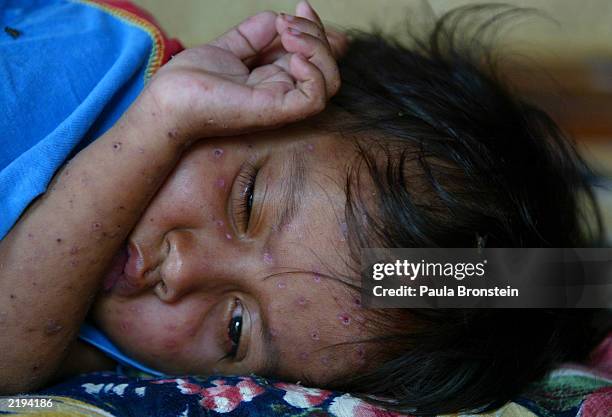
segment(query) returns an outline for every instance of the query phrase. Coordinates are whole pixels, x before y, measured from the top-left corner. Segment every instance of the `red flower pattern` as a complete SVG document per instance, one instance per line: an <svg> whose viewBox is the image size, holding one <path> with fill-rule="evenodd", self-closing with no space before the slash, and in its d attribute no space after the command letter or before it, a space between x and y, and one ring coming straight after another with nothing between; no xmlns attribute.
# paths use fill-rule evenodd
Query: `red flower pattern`
<svg viewBox="0 0 612 417"><path fill-rule="evenodd" d="M582 405L578 415L581 417L609 417L612 413L612 387L604 387L592 393L586 397L586 399Z"/></svg>
<svg viewBox="0 0 612 417"><path fill-rule="evenodd" d="M372 405L360 399L353 397L349 394L345 394L334 399L328 409L331 414L336 417L400 417L404 415L398 413L387 411Z"/></svg>
<svg viewBox="0 0 612 417"><path fill-rule="evenodd" d="M287 392L285 394L282 399L289 404L297 408L309 408L317 406L321 404L331 395L330 391L313 388L309 388L294 384L284 383L275 383L274 386Z"/></svg>
<svg viewBox="0 0 612 417"><path fill-rule="evenodd" d="M201 398L199 402L202 407L220 413L226 413L234 410L243 402L248 402L265 391L262 387L257 384L249 377L240 377L240 381L235 385L228 385L225 380L221 379L212 381L215 386L205 388L200 385L188 382L183 379L160 380L155 383L164 383L175 382L182 394L199 395Z"/></svg>

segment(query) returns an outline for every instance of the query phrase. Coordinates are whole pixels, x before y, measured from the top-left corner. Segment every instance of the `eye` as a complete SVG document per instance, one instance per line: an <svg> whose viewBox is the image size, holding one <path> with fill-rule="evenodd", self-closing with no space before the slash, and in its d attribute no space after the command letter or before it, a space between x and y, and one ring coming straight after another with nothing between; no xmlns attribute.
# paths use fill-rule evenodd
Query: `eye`
<svg viewBox="0 0 612 417"><path fill-rule="evenodd" d="M236 300L234 309L231 316L228 327L228 336L231 343L231 348L228 357L235 358L238 351L242 329L243 310L242 305L239 300Z"/></svg>
<svg viewBox="0 0 612 417"><path fill-rule="evenodd" d="M236 223L241 232L246 232L248 228L252 209L255 184L258 171L251 163L246 162L240 172L237 179L238 195L234 202L236 221Z"/></svg>

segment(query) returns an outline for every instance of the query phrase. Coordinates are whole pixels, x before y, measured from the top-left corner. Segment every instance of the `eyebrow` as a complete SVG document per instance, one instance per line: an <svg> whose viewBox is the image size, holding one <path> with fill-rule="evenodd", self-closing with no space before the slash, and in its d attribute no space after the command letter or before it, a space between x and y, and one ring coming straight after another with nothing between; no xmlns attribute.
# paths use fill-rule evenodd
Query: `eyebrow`
<svg viewBox="0 0 612 417"><path fill-rule="evenodd" d="M305 187L306 177L306 165L304 155L296 149L293 149L291 156L291 162L289 171L282 181L281 186L282 191L280 209L277 213L277 224L279 228L290 223L295 217L299 210L303 191Z"/></svg>

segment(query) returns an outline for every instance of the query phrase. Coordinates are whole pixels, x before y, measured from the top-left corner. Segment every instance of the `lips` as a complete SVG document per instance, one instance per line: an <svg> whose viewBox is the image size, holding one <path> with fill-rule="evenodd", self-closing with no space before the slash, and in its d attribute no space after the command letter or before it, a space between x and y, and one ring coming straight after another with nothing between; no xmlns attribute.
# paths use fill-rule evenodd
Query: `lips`
<svg viewBox="0 0 612 417"><path fill-rule="evenodd" d="M125 265L128 261L129 257L127 246L124 245L115 255L111 261L111 265L103 281L103 289L106 291L110 291L117 283L121 278L124 272Z"/></svg>
<svg viewBox="0 0 612 417"><path fill-rule="evenodd" d="M103 289L114 294L125 296L132 295L141 291L144 285L142 270L144 266L144 262L137 249L131 244L125 245L115 254L108 272L103 282Z"/></svg>

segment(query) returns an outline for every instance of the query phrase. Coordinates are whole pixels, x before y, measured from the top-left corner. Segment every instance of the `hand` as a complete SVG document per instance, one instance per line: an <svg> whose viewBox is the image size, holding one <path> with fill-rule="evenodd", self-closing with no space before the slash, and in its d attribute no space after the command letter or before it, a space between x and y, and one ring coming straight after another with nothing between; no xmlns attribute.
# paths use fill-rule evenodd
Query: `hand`
<svg viewBox="0 0 612 417"><path fill-rule="evenodd" d="M149 83L143 95L152 97L162 115L168 122L164 124L172 134L190 141L205 137L228 135L275 127L300 120L322 111L328 99L336 93L340 86L340 77L334 56L344 48L345 40L337 32L328 40L321 20L307 2L299 2L295 16L263 12L251 17L210 43L183 51L162 67Z"/></svg>

